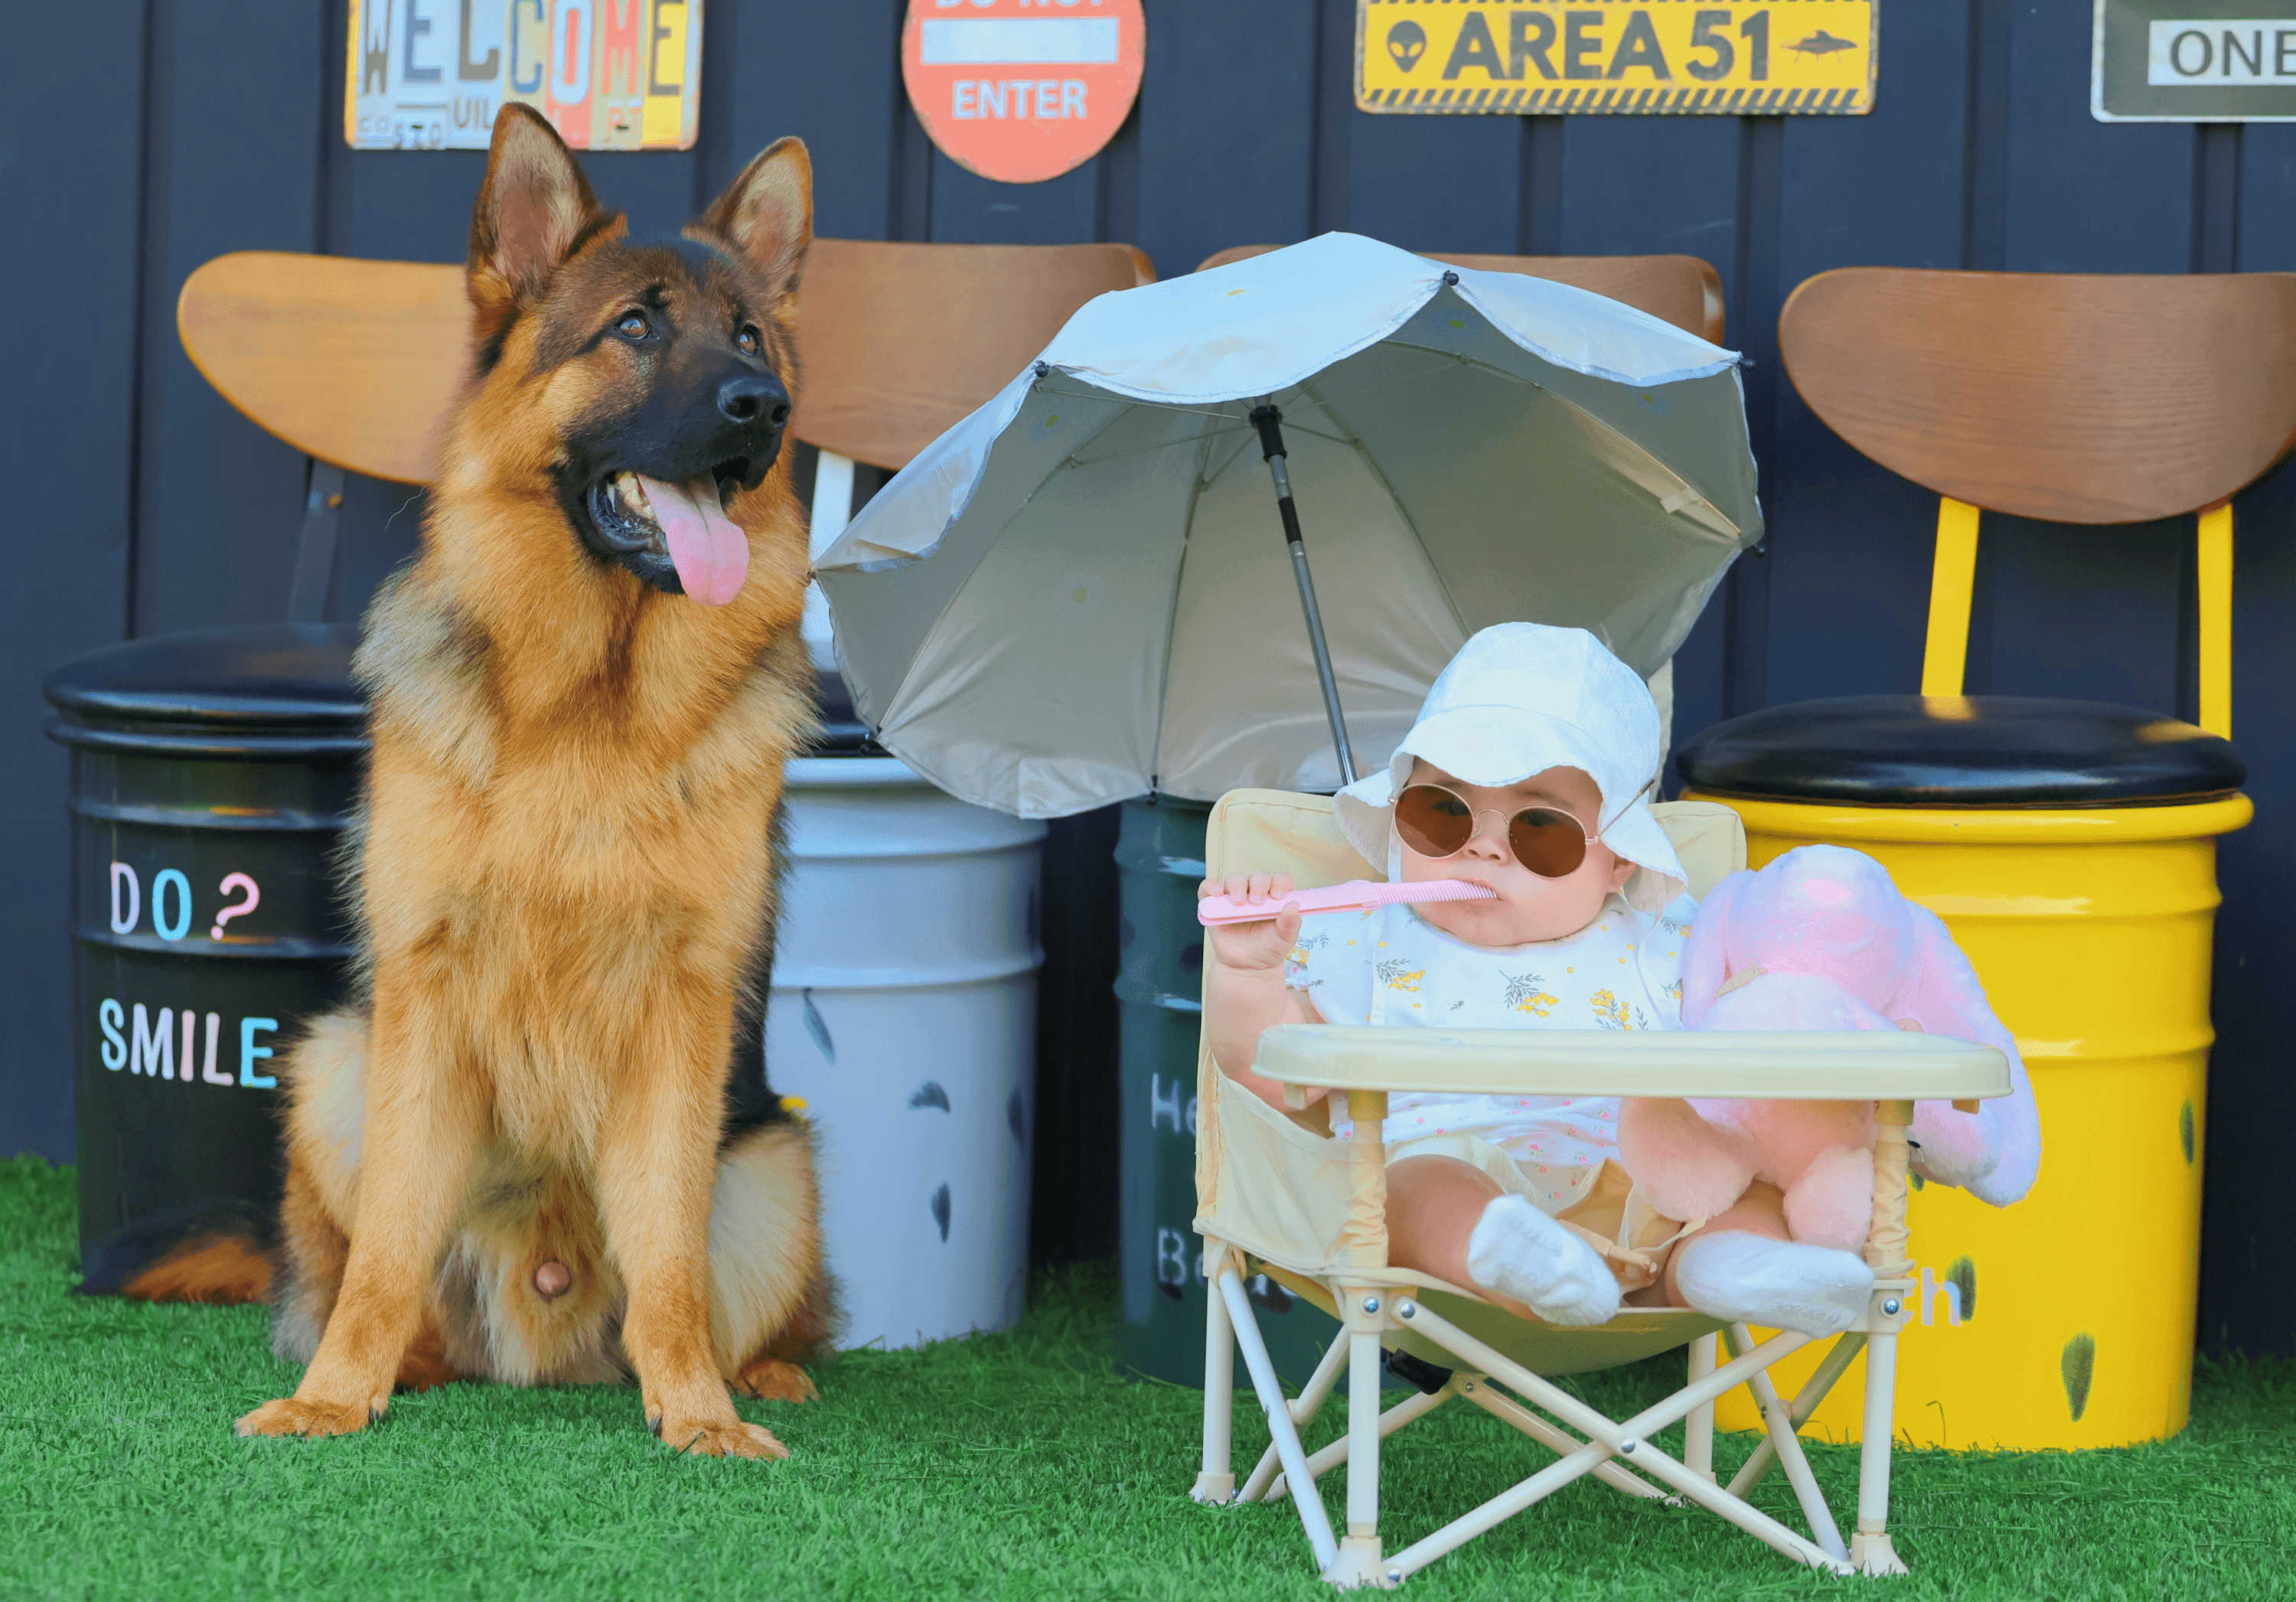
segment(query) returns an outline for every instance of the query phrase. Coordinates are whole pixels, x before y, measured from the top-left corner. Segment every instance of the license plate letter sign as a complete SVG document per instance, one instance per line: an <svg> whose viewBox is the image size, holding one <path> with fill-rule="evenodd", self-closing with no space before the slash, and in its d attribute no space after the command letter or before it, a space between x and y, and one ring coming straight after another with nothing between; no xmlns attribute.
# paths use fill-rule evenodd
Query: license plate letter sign
<svg viewBox="0 0 2296 1602"><path fill-rule="evenodd" d="M567 144L577 149L690 149L697 136L703 0L349 0L344 138L356 150L487 149L496 111L508 101L526 103L548 119Z"/></svg>

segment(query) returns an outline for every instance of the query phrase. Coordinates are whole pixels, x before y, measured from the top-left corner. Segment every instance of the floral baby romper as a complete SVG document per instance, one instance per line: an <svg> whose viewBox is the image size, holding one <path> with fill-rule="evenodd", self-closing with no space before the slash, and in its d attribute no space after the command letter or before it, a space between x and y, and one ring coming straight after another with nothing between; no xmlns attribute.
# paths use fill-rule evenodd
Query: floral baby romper
<svg viewBox="0 0 2296 1602"><path fill-rule="evenodd" d="M1637 913L1614 893L1591 925L1568 939L1503 949L1474 946L1436 929L1407 905L1308 916L1286 966L1286 981L1326 1023L1435 1029L1680 1029L1681 961L1696 902L1685 894L1655 916ZM1392 1094L1383 1133L1390 1162L1413 1155L1444 1154L1467 1161L1553 1215L1586 1199L1616 1147L1616 1097L1493 1097L1427 1093ZM1345 1120L1334 1119L1334 1134L1346 1134Z"/></svg>

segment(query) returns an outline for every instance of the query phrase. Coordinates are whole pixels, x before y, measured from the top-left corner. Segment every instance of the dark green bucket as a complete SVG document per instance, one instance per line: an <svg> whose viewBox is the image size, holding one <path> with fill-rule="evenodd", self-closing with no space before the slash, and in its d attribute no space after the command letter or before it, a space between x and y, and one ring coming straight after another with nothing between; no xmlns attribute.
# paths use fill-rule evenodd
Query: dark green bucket
<svg viewBox="0 0 2296 1602"><path fill-rule="evenodd" d="M1194 1234L1193 1154L1204 931L1193 916L1197 887L1203 876L1208 804L1160 798L1125 803L1116 857L1119 867L1120 1179L1121 1361L1144 1376L1198 1387L1202 1384L1206 1288L1200 1237ZM1338 1327L1327 1315L1262 1277L1248 1288L1275 1369L1294 1386L1306 1381Z"/></svg>

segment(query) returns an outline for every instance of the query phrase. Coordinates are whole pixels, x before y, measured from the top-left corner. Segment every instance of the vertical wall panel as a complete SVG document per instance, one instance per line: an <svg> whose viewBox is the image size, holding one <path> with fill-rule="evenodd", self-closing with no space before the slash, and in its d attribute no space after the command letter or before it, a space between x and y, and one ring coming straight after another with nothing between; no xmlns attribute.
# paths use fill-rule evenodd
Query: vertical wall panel
<svg viewBox="0 0 2296 1602"><path fill-rule="evenodd" d="M2088 108L2093 8L2090 0L2016 0L2009 73L2006 268L2038 272L2092 271L2179 273L2192 269L2194 129L2183 124L2106 124L2095 121Z"/></svg>
<svg viewBox="0 0 2296 1602"><path fill-rule="evenodd" d="M727 119L723 170L709 174L706 190L712 196L752 157L776 138L792 134L807 141L816 176L816 232L834 238L885 239L898 185L896 137L906 107L898 55L904 7L898 0L844 0L835 5L731 5L719 1L706 9L705 95L720 93ZM727 64L722 84L711 67L721 59Z"/></svg>
<svg viewBox="0 0 2296 1602"><path fill-rule="evenodd" d="M937 151L931 157L931 236L935 241L961 243L1047 244L1092 240L1098 218L1100 157L1046 182L1026 185L1004 184L980 177Z"/></svg>
<svg viewBox="0 0 2296 1602"><path fill-rule="evenodd" d="M2193 270L2203 221L2197 209L2198 135L2189 124L2099 124L2087 110L2092 7L2083 0L2021 0L2015 9L2011 52L2005 267L2016 271L2178 273ZM2005 517L1988 517L1981 546L1968 686L1973 693L2072 694L2176 711L2185 632L2178 600L2189 560L2190 530L2093 537Z"/></svg>
<svg viewBox="0 0 2296 1602"><path fill-rule="evenodd" d="M1739 186L1744 124L1738 119L1650 117L1561 119L1562 140L1561 234L1556 244L1561 254L1689 254L1710 260L1723 276L1726 302L1734 311L1740 218ZM1747 337L1747 330L1733 326L1729 337L1734 345Z"/></svg>
<svg viewBox="0 0 2296 1602"><path fill-rule="evenodd" d="M1417 251L1512 253L1516 248L1523 151L1520 132L1510 118L1375 116L1355 111L1349 139L1346 223L1346 229Z"/></svg>
<svg viewBox="0 0 2296 1602"><path fill-rule="evenodd" d="M2296 1343L2296 1294L2283 1266L2288 1188L2284 1134L2296 1115L2289 1073L2285 999L2292 945L2284 909L2296 896L2296 676L2290 670L2288 645L2296 636L2296 464L2286 464L2235 503L2233 737L2249 763L2255 821L2218 846L2218 878L2226 897L2218 919L2212 1012L2218 1039L2210 1059L2205 1124L2200 1336L2208 1349L2288 1352ZM2295 174L2276 191L2284 214L2296 200Z"/></svg>
<svg viewBox="0 0 2296 1602"><path fill-rule="evenodd" d="M314 134L322 111L322 13L310 5L287 10L257 0L154 0L153 47L168 70L152 75L143 306L144 337L134 618L136 634L283 617L303 491L304 458L241 416L193 369L176 333L175 302L189 273L213 256L237 250L310 251L317 244L318 148Z"/></svg>
<svg viewBox="0 0 2296 1602"><path fill-rule="evenodd" d="M1153 10L1139 114L1140 191L1136 243L1152 256L1160 276L1177 275L1218 251L1242 243L1294 243L1310 234L1313 194L1315 18L1294 0L1168 0ZM1239 36L1255 41L1250 52L1233 47Z"/></svg>
<svg viewBox="0 0 2296 1602"><path fill-rule="evenodd" d="M2243 271L2296 271L2296 124L2251 125L2242 128L2237 267Z"/></svg>
<svg viewBox="0 0 2296 1602"><path fill-rule="evenodd" d="M67 1161L71 1152L71 1079L64 751L45 738L38 679L62 660L122 639L127 628L130 528L136 487L128 468L135 433L145 15L144 0L91 0L84 4L29 8L13 19L0 65L0 186L20 230L0 257L0 293L12 308L33 308L39 332L14 341L10 382L0 388L0 424L17 456L20 482L34 476L51 490L18 509L0 600L0 832L10 844L0 862L0 971L9 977L0 1012L0 1157L28 1150Z"/></svg>
<svg viewBox="0 0 2296 1602"><path fill-rule="evenodd" d="M2285 1164L2279 1138L2296 1113L2290 1098L2284 996L2291 940L2281 910L2296 893L2296 674L2290 670L2287 642L2296 638L2296 464L2285 464L2235 503L2235 578L2234 633L2234 737L2248 761L2256 821L2219 846L2219 879L2228 889L2218 917L2213 1012L2219 1039L2211 1058L2204 1184L2201 1337L2209 1348L2285 1351L2296 1340L2296 1296L2282 1267L2278 1221L2286 1209ZM2235 264L2243 271L2296 272L2296 125L2250 125L2240 128Z"/></svg>
<svg viewBox="0 0 2296 1602"><path fill-rule="evenodd" d="M1775 385L1775 445L1764 490L1770 518L1768 655L1770 699L1784 702L1823 694L1903 693L1917 687L1936 513L1936 497L1882 469L1846 445L1802 403L1782 367ZM1786 119L1783 127L1777 305L1802 281L1840 265L1957 267L1962 262L1968 157L1970 10L1960 4L1890 8L1883 39L1884 81L1873 113L1857 119Z"/></svg>
<svg viewBox="0 0 2296 1602"><path fill-rule="evenodd" d="M1746 129L1739 119L1570 117L1538 122L1527 145L1529 209L1521 234L1547 254L1688 254L1712 264L1723 280L1726 344L1744 349L1747 338L1761 342L1764 330L1747 322L1736 292L1740 260L1741 182ZM1731 598L1764 576L1734 569L1676 658L1674 727L1677 743L1728 714ZM1737 566L1748 570L1765 559L1748 555Z"/></svg>

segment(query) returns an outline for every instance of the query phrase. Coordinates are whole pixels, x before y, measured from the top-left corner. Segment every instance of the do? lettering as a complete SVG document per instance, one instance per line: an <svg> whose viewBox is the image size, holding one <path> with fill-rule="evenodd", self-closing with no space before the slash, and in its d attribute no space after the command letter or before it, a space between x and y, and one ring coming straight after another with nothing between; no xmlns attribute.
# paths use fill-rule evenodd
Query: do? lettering
<svg viewBox="0 0 2296 1602"><path fill-rule="evenodd" d="M149 900L152 930L163 941L181 941L193 925L193 894L188 876L173 867L160 869L152 877ZM133 933L141 924L144 900L140 875L132 865L116 860L110 864L110 928L114 934ZM226 902L218 908L208 932L210 941L223 941L226 924L256 909L262 898L258 881L243 872L233 872L222 880L217 891Z"/></svg>

